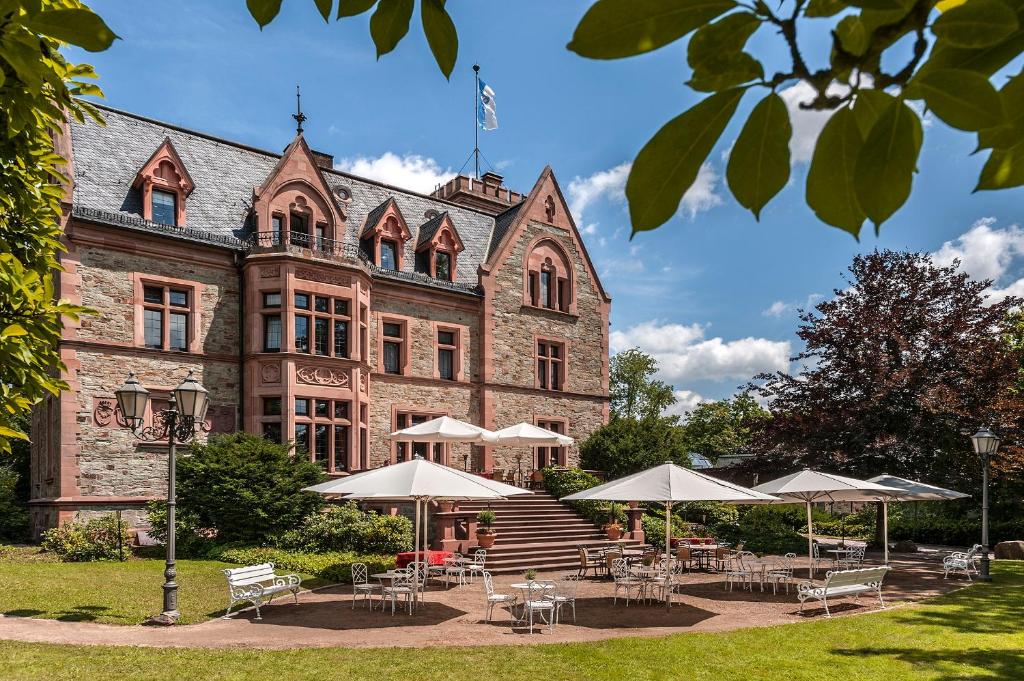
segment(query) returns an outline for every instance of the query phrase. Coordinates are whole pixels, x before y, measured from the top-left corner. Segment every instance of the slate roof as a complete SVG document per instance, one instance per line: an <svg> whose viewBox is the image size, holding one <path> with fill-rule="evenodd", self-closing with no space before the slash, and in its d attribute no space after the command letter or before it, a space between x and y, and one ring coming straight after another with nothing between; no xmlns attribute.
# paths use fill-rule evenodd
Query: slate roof
<svg viewBox="0 0 1024 681"><path fill-rule="evenodd" d="M522 202L511 207L498 215L494 219L494 227L489 242L488 251L486 257L489 258L497 249L508 230L514 222L523 204Z"/></svg>
<svg viewBox="0 0 1024 681"><path fill-rule="evenodd" d="M254 188L265 182L282 154L243 145L100 105L107 126L100 126L90 121L71 124L74 177L73 207L76 213L104 223L168 233L167 229L142 220L141 192L131 186L136 175L164 139L169 137L196 185L186 204L188 234L181 237L240 248L248 233L248 220ZM488 257L501 219L509 214L509 210L495 218L483 212L332 169L323 169L324 178L340 211L347 216L344 241L357 249L360 230L370 216L392 197L409 225L413 235L405 244L406 271L390 277L420 283L413 270L420 229L432 223L427 212L448 213L464 245L457 270L457 283L465 288L477 286L477 267ZM339 190L347 191L350 201L338 200Z"/></svg>
<svg viewBox="0 0 1024 681"><path fill-rule="evenodd" d="M390 197L368 213L365 219L365 223L363 227L362 234L363 235L372 230L377 225L393 199Z"/></svg>

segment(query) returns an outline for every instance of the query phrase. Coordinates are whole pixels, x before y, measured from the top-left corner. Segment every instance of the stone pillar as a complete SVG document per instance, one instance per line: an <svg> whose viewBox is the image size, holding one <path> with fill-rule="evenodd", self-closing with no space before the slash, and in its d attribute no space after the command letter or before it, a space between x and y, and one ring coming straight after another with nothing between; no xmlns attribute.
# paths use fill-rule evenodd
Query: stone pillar
<svg viewBox="0 0 1024 681"><path fill-rule="evenodd" d="M645 534L642 528L642 518L645 510L639 507L638 502L633 502L629 502L629 507L625 510L628 516L625 536L629 539L645 542Z"/></svg>

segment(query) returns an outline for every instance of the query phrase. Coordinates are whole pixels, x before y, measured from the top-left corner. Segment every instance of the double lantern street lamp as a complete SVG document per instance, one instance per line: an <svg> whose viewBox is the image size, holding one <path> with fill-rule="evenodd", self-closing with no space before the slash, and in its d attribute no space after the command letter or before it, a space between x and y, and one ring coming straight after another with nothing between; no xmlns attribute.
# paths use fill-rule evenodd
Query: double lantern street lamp
<svg viewBox="0 0 1024 681"><path fill-rule="evenodd" d="M167 532L166 545L165 582L163 586L163 612L150 620L157 624L173 624L179 619L175 559L175 492L176 444L188 442L195 436L197 428L206 429L204 422L209 403L207 390L196 380L191 369L187 377L175 388L168 408L153 414L151 426L142 426L150 393L137 380L134 373L130 373L124 385L115 392L120 415L118 425L129 428L138 439L148 442L167 441L168 445Z"/></svg>
<svg viewBox="0 0 1024 681"><path fill-rule="evenodd" d="M996 453L1000 443L1000 438L988 428L981 428L971 439L974 450L982 459L983 464L982 495L982 542L981 561L979 579L983 581L991 581L989 558L988 513L988 496L990 460Z"/></svg>

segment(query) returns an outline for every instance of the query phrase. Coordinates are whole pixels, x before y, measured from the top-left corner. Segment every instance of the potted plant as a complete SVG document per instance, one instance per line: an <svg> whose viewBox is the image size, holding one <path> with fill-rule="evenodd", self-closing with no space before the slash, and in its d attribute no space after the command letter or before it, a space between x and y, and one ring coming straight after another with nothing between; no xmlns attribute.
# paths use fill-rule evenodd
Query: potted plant
<svg viewBox="0 0 1024 681"><path fill-rule="evenodd" d="M476 517L477 523L477 527L476 536L479 547L485 549L491 548L496 540L497 534L493 529L493 525L496 520L496 515L492 510L484 509L479 512Z"/></svg>
<svg viewBox="0 0 1024 681"><path fill-rule="evenodd" d="M609 521L602 528L606 533L609 540L616 541L620 539L623 533L621 524L619 523L618 518L616 505L612 503L609 509Z"/></svg>
<svg viewBox="0 0 1024 681"><path fill-rule="evenodd" d="M535 582L537 575L537 571L533 568L525 570L524 577L527 583Z"/></svg>

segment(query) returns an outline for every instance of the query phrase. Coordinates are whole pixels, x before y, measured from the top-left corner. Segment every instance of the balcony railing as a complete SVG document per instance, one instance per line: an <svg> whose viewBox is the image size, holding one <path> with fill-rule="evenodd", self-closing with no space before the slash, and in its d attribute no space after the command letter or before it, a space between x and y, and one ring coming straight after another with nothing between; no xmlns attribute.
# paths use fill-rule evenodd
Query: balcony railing
<svg viewBox="0 0 1024 681"><path fill-rule="evenodd" d="M288 252L296 252L330 259L361 260L365 261L365 257L357 245L307 234L302 232L282 231L284 232L260 231L250 235L247 240L247 245L249 252L259 251Z"/></svg>

